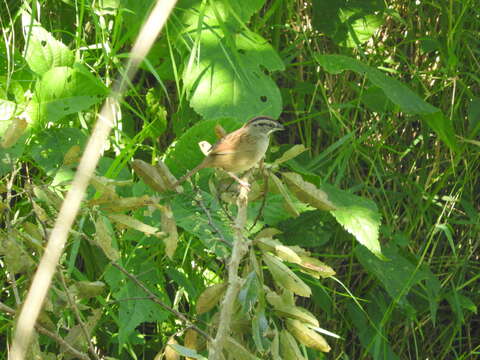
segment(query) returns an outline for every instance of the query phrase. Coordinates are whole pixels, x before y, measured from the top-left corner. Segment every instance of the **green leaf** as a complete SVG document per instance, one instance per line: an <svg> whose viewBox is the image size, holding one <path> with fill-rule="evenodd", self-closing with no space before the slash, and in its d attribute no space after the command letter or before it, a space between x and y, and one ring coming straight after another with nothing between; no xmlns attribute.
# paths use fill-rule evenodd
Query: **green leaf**
<svg viewBox="0 0 480 360"><path fill-rule="evenodd" d="M248 274L239 292L238 296L238 300L242 308L242 313L247 313L253 309L253 307L257 301L261 287L257 277L255 271L253 271Z"/></svg>
<svg viewBox="0 0 480 360"><path fill-rule="evenodd" d="M223 117L233 117L243 122L254 116L261 115L267 115L277 118L282 110L282 101L280 92L274 81L264 73L264 69L271 71L284 70L284 64L276 52L268 42L256 33L244 31L236 34L222 34L219 29L201 31L200 40L197 52L192 55L193 60L186 67L183 74L183 79L188 90L190 103L195 111L207 119L213 119Z"/></svg>
<svg viewBox="0 0 480 360"><path fill-rule="evenodd" d="M268 321L265 314L265 310L263 306L259 304L256 309L252 320L252 337L254 341L257 351L262 352L266 351L270 346L270 342L267 337L266 334L270 332L270 328L268 324Z"/></svg>
<svg viewBox="0 0 480 360"><path fill-rule="evenodd" d="M467 113L468 115L468 131L471 139L472 138L480 131L480 97L475 97L473 98L472 98L468 105Z"/></svg>
<svg viewBox="0 0 480 360"><path fill-rule="evenodd" d="M478 309L476 304L468 297L463 295L456 290L453 289L447 293L445 297L449 303L453 311L456 316L457 322L460 326L461 325L465 324L465 315L464 310L467 310L475 314L477 314Z"/></svg>
<svg viewBox="0 0 480 360"><path fill-rule="evenodd" d="M232 230L230 226L230 222L225 213L224 209L221 207L213 196L206 192L201 191L198 195L202 196L202 201L210 216L210 218L195 201L192 193L178 194L175 196L171 204L173 213L178 226L200 239L207 250L212 251L220 257L224 257L228 253L227 244L219 240L223 238L229 244L233 244ZM216 233L217 229L221 234Z"/></svg>
<svg viewBox="0 0 480 360"><path fill-rule="evenodd" d="M391 297L403 308L408 311L411 315L415 313L415 308L410 303L407 297L414 286L420 291L425 292L425 298L429 301L431 315L435 323L436 313L438 306L441 284L435 276L426 265L418 266L401 255L399 248L389 243L384 249L384 254L388 260L384 261L374 257L362 247L355 248L355 254L360 262L369 273L377 278Z"/></svg>
<svg viewBox="0 0 480 360"><path fill-rule="evenodd" d="M178 2L177 7L183 15L184 23L189 26L188 31L195 31L198 25L200 16L204 24L214 27L218 27L219 25L226 26L233 31L242 28L243 23L247 23L252 15L261 9L266 0L252 0L241 2L234 0L217 0L213 3L209 3L199 0L183 0Z"/></svg>
<svg viewBox="0 0 480 360"><path fill-rule="evenodd" d="M11 171L13 167L17 161L22 155L24 151L25 145L25 140L28 135L24 134L14 145L6 149L0 146L0 177Z"/></svg>
<svg viewBox="0 0 480 360"><path fill-rule="evenodd" d="M32 142L31 155L36 162L47 174L51 175L53 171L59 169L63 163L65 154L70 150L72 146L79 145L82 149L87 137L77 128L59 128L61 129L50 128L36 134Z"/></svg>
<svg viewBox="0 0 480 360"><path fill-rule="evenodd" d="M382 89L385 94L390 101L399 106L401 110L409 114L420 115L437 134L452 150L456 150L458 147L452 123L444 116L440 109L433 106L422 99L405 85L399 81L386 75L377 69L369 66L353 58L340 55L316 55L315 57L319 64L329 73L336 74L349 70L365 75L372 83Z"/></svg>
<svg viewBox="0 0 480 360"><path fill-rule="evenodd" d="M16 103L7 100L1 99L0 100L0 136L2 136L6 129L7 129L10 122L7 120L9 120L15 115L16 107Z"/></svg>
<svg viewBox="0 0 480 360"><path fill-rule="evenodd" d="M48 71L56 67L72 66L75 59L73 52L68 49L66 45L54 38L50 33L35 22L28 15L24 14L23 17L23 24L26 35L26 50L25 59L32 71L40 75L42 75Z"/></svg>
<svg viewBox="0 0 480 360"><path fill-rule="evenodd" d="M202 360L208 360L208 359L199 354L194 350L180 345L178 344L168 344L168 346L172 347L177 353L185 357L190 358Z"/></svg>
<svg viewBox="0 0 480 360"><path fill-rule="evenodd" d="M338 189L328 184L322 184L319 188L328 194L328 198L335 204L336 209L330 211L337 221L363 245L379 258L383 258L379 241L378 240L378 234L381 221L381 217L378 211L376 204L372 201Z"/></svg>
<svg viewBox="0 0 480 360"><path fill-rule="evenodd" d="M105 279L110 287L113 297L119 303L118 314L118 328L119 326L118 340L120 348L126 343L128 339L134 332L136 327L143 322L163 322L170 314L156 303L149 299L142 299L148 296L144 291L117 269L112 266L107 269L105 275ZM158 296L161 301L170 306L170 300L165 296L166 292L162 289L164 281L162 271L158 267L154 266L150 258L151 254L146 250L136 249L135 254L129 261L129 269L136 269L132 273L145 285Z"/></svg>
<svg viewBox="0 0 480 360"><path fill-rule="evenodd" d="M74 68L66 67L57 67L47 71L36 85L34 96L29 106L28 111L31 117L34 126L42 126L47 122L56 122L65 116L71 114L87 109L91 106L101 101L107 92L103 84L88 71L86 67L77 64Z"/></svg>

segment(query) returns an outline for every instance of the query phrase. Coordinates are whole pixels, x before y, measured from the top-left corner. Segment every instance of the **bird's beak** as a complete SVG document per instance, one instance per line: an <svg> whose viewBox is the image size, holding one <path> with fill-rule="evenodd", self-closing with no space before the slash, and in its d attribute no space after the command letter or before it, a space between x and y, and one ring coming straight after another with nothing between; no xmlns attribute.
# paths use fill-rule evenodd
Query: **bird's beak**
<svg viewBox="0 0 480 360"><path fill-rule="evenodd" d="M278 123L277 126L276 132L277 131L281 131L285 130L285 128L282 124Z"/></svg>

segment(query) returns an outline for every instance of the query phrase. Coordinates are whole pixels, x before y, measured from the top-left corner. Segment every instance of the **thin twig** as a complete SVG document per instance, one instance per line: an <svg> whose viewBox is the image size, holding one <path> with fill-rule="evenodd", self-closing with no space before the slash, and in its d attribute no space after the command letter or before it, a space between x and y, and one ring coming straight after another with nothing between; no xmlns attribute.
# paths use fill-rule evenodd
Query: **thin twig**
<svg viewBox="0 0 480 360"><path fill-rule="evenodd" d="M63 202L47 245L18 318L16 329L13 338L10 354L10 360L23 360L33 332L34 325L37 319L51 283L57 265L66 242L69 231L73 224L80 208L80 204L85 195L87 187L100 158L106 140L119 114L118 108L120 100L127 89L137 71L140 64L144 59L167 20L177 0L158 0L142 27L133 46L126 68L125 74L120 74L115 82L110 95L106 100L99 115L93 131L81 159L70 189Z"/></svg>
<svg viewBox="0 0 480 360"><path fill-rule="evenodd" d="M262 173L264 176L264 191L262 199L262 202L258 213L252 225L249 230L251 230L254 228L258 221L262 216L265 208L267 197L269 189L268 174L266 169L263 169Z"/></svg>
<svg viewBox="0 0 480 360"><path fill-rule="evenodd" d="M134 275L129 272L124 268L116 262L112 262L112 265L118 269L123 273L145 292L149 295L149 299L161 306L164 309L173 314L183 322L189 327L190 327L206 338L207 340L211 340L211 336L195 325L182 313L172 308L159 299L157 295L155 294L147 287Z"/></svg>
<svg viewBox="0 0 480 360"><path fill-rule="evenodd" d="M46 329L39 324L35 324L35 329L40 333L49 337L57 342L61 346L69 353L73 355L77 358L84 360L90 360L88 355L76 349L62 338L56 334ZM8 306L0 302L0 310L10 315L15 316L16 311Z"/></svg>
<svg viewBox="0 0 480 360"><path fill-rule="evenodd" d="M74 300L71 296L66 284L62 271L59 271L59 275L67 297L70 306L74 312L81 329L83 335L88 345L89 352L92 354L95 359L100 360L100 358L95 349L91 341L89 332L86 328L81 316L80 312Z"/></svg>
<svg viewBox="0 0 480 360"><path fill-rule="evenodd" d="M215 224L211 215L209 211L204 203L200 193L197 187L193 187L196 193L195 199L194 199L206 215L208 219L208 223L209 225L219 237L221 242L222 242L227 246L232 249L232 244L227 241L220 230Z"/></svg>
<svg viewBox="0 0 480 360"><path fill-rule="evenodd" d="M232 253L228 266L228 285L224 299L222 300L218 328L216 336L209 349L208 360L220 360L223 358L222 353L225 343L229 335L231 320L233 316L235 301L242 284L242 280L238 275L240 263L242 259L248 251L248 244L245 240L243 234L247 218L248 191L246 187L240 187L240 191L237 200L237 204L238 210L234 225L234 241Z"/></svg>

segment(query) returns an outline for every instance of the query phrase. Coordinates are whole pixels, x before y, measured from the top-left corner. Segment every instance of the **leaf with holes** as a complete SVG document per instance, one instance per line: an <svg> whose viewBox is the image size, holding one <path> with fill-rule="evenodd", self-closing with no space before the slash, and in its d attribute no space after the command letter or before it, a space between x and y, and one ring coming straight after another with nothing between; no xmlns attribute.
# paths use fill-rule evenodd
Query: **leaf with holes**
<svg viewBox="0 0 480 360"><path fill-rule="evenodd" d="M276 118L280 115L282 108L282 101L280 91L275 83L265 71L283 70L284 64L270 44L258 34L245 31L237 34L219 35L219 31L203 30L201 34L196 61L189 63L184 72L183 79L190 93L190 105L201 115L205 118L234 117L243 122L256 115L268 115Z"/></svg>
<svg viewBox="0 0 480 360"><path fill-rule="evenodd" d="M73 67L56 67L46 72L41 79L36 85L33 98L28 108L28 112L33 122L34 126L40 127L47 122L56 122L66 116L87 109L91 106L101 101L107 93L106 87L83 66L78 64Z"/></svg>
<svg viewBox="0 0 480 360"><path fill-rule="evenodd" d="M51 69L55 67L72 66L75 59L73 52L65 45L61 42L57 40L46 30L33 20L28 14L24 13L22 17L23 24L26 36L26 45L25 58L31 70L37 74L42 75Z"/></svg>

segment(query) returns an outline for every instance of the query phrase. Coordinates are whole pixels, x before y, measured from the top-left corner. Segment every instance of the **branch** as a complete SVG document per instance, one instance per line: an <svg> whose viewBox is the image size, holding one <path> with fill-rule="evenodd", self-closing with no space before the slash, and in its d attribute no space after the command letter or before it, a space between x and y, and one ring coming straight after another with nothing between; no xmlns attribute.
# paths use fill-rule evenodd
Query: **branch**
<svg viewBox="0 0 480 360"><path fill-rule="evenodd" d="M88 345L89 352L92 354L95 359L100 360L100 358L95 349L91 340L90 335L90 331L86 329L84 322L82 320L80 312L74 300L71 296L63 275L61 270L59 273L62 284L70 306L74 312L86 342Z"/></svg>
<svg viewBox="0 0 480 360"><path fill-rule="evenodd" d="M242 185L237 201L238 212L234 224L234 242L231 257L228 266L228 287L224 298L221 304L219 324L216 336L209 349L208 360L219 360L223 359L222 352L225 342L229 335L231 320L233 316L235 301L242 284L242 280L238 275L240 262L248 250L248 245L245 240L242 232L245 227L247 217L248 189Z"/></svg>
<svg viewBox="0 0 480 360"><path fill-rule="evenodd" d="M182 313L172 308L159 299L157 295L154 293L147 287L135 276L129 272L124 268L120 265L118 263L112 262L112 265L118 269L123 273L145 292L148 294L148 298L162 307L162 308L176 316L189 327L190 327L206 338L207 340L211 339L210 335L195 325Z"/></svg>

